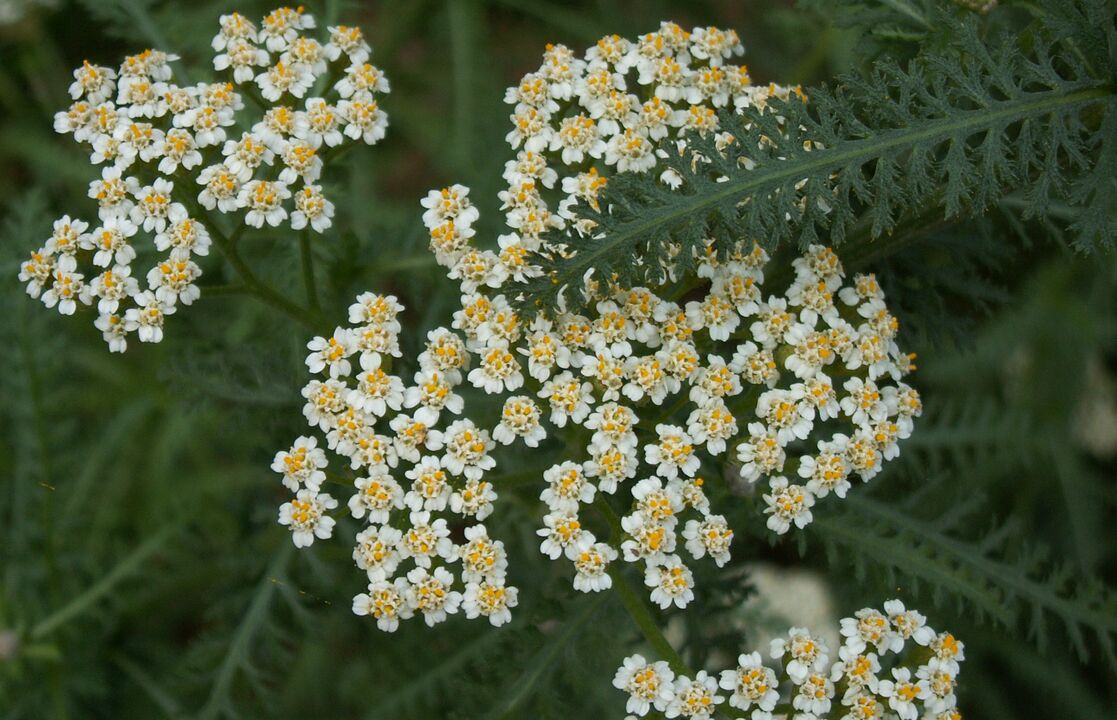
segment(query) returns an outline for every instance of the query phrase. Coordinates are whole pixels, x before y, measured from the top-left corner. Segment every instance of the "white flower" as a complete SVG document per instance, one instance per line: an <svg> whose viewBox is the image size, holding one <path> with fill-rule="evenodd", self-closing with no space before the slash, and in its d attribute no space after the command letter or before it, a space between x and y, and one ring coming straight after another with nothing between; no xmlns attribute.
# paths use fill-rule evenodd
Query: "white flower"
<svg viewBox="0 0 1117 720"><path fill-rule="evenodd" d="M718 455L725 451L727 440L737 435L738 427L735 418L721 399L711 399L702 404L692 412L688 418L687 430L693 441L697 444L705 443L709 454Z"/></svg>
<svg viewBox="0 0 1117 720"><path fill-rule="evenodd" d="M89 286L88 293L93 297L99 298L97 309L103 315L116 313L122 300L136 295L139 291L138 283L134 278L130 277L131 269L126 266L117 265L95 277Z"/></svg>
<svg viewBox="0 0 1117 720"><path fill-rule="evenodd" d="M797 439L806 440L814 425L814 408L802 398L801 394L792 390L774 389L762 393L757 402L756 410L758 417L763 418L771 429L776 431L777 437L781 445L786 445Z"/></svg>
<svg viewBox="0 0 1117 720"><path fill-rule="evenodd" d="M221 15L219 19L220 29L218 33L212 40L211 47L216 51L226 48L230 41L241 40L247 40L253 42L257 41L257 30L254 24L241 14L235 12L227 15Z"/></svg>
<svg viewBox="0 0 1117 720"><path fill-rule="evenodd" d="M300 181L307 183L313 183L319 178L323 163L314 146L306 142L300 141L289 141L284 146L280 155L284 165L279 177L279 181L288 185L293 185Z"/></svg>
<svg viewBox="0 0 1117 720"><path fill-rule="evenodd" d="M778 681L774 672L762 664L760 653L755 652L748 654L741 654L738 658L738 667L734 670L726 670L721 673L719 684L722 689L731 690L733 694L729 697L729 704L733 707L747 711L755 704L761 712L769 712L774 709L779 700Z"/></svg>
<svg viewBox="0 0 1117 720"><path fill-rule="evenodd" d="M605 155L605 165L615 165L618 172L627 172L642 173L655 166L656 162L654 147L647 134L643 131L627 127L624 132L612 136L607 145Z"/></svg>
<svg viewBox="0 0 1117 720"><path fill-rule="evenodd" d="M829 659L827 646L821 639L814 637L804 628L793 627L788 630L788 638L774 638L770 644L770 656L774 659L782 659L788 655L786 671L794 683L802 684L811 672L819 672L824 669Z"/></svg>
<svg viewBox="0 0 1117 720"><path fill-rule="evenodd" d="M434 228L447 221L453 221L458 227L468 227L479 218L479 211L472 206L468 198L470 188L460 185L455 185L439 190L431 190L420 203L426 209L422 216L424 224L429 228Z"/></svg>
<svg viewBox="0 0 1117 720"><path fill-rule="evenodd" d="M749 438L738 446L737 458L742 463L741 477L750 482L754 482L761 477L782 471L786 457L786 453L775 432L769 429L763 423L750 423L748 426Z"/></svg>
<svg viewBox="0 0 1117 720"><path fill-rule="evenodd" d="M371 48L365 39L360 28L342 25L328 27L330 39L323 49L325 56L331 61L338 60L344 53L352 63L362 63L367 60L371 52Z"/></svg>
<svg viewBox="0 0 1117 720"><path fill-rule="evenodd" d="M958 664L965 659L964 652L964 643L958 640L950 633L944 632L933 637L928 645L936 658L944 663L956 673L958 672Z"/></svg>
<svg viewBox="0 0 1117 720"><path fill-rule="evenodd" d="M851 486L848 479L852 469L845 453L848 445L848 437L838 434L830 441L818 441L818 456L803 455L800 459L798 474L807 481L806 487L817 498L826 497L831 491L843 499Z"/></svg>
<svg viewBox="0 0 1117 720"><path fill-rule="evenodd" d="M215 55L213 61L214 69L220 71L232 68L234 81L238 83L245 83L251 81L256 75L255 67L266 67L270 61L267 51L242 38L237 38L228 43L222 52Z"/></svg>
<svg viewBox="0 0 1117 720"><path fill-rule="evenodd" d="M309 341L306 346L311 352L306 359L306 364L311 373L320 373L327 370L330 377L335 379L344 376L348 376L351 372L351 364L348 358L355 352L354 341L351 331L338 327L330 338L316 337Z"/></svg>
<svg viewBox="0 0 1117 720"><path fill-rule="evenodd" d="M792 700L793 707L797 710L815 716L825 716L831 708L831 698L834 693L834 686L827 676L816 672L808 675L800 685Z"/></svg>
<svg viewBox="0 0 1117 720"><path fill-rule="evenodd" d="M369 584L367 593L358 594L353 598L352 611L359 616L371 616L376 619L378 628L385 632L393 632L398 628L399 620L410 618L414 612L406 597L411 588L405 578L398 578L391 582L385 579L374 580Z"/></svg>
<svg viewBox="0 0 1117 720"><path fill-rule="evenodd" d="M443 408L455 414L460 414L464 406L464 401L461 396L453 392L453 381L447 374L434 370L424 370L416 373L413 386L406 388L404 394L404 406L409 408L419 406L429 410L437 417Z"/></svg>
<svg viewBox="0 0 1117 720"><path fill-rule="evenodd" d="M354 98L340 101L337 106L337 112L347 122L344 132L346 136L355 140L361 140L369 145L375 144L385 136L388 125L388 117L379 107L378 103L373 99Z"/></svg>
<svg viewBox="0 0 1117 720"><path fill-rule="evenodd" d="M258 74L255 79L261 94L267 101L276 102L285 94L289 94L297 98L302 98L313 83L315 79L310 67L302 63L297 62L291 63L285 62L281 59L273 66Z"/></svg>
<svg viewBox="0 0 1117 720"><path fill-rule="evenodd" d="M411 511L409 519L411 527L404 532L399 547L401 558L405 559L412 558L418 567L430 568L432 559L439 557L448 561L454 559L454 544L449 538L449 529L445 518L437 518L432 521L430 511Z"/></svg>
<svg viewBox="0 0 1117 720"><path fill-rule="evenodd" d="M573 581L574 588L581 592L597 592L611 588L613 580L607 571L608 565L618 557L616 550L606 543L595 543L581 548L572 559L577 573Z"/></svg>
<svg viewBox="0 0 1117 720"><path fill-rule="evenodd" d="M176 213L181 213L185 217L185 210L181 205L172 202L171 195L174 186L172 182L163 178L157 178L152 185L142 188L136 195L137 204L131 209L131 219L136 225L141 225L145 231L153 231L162 232L165 228L169 217Z"/></svg>
<svg viewBox="0 0 1117 720"><path fill-rule="evenodd" d="M673 528L677 520L677 516L685 507L684 500L672 483L665 488L661 479L657 477L640 480L632 489L632 495L635 502L637 512L654 522Z"/></svg>
<svg viewBox="0 0 1117 720"><path fill-rule="evenodd" d="M312 545L315 539L328 539L331 535L335 520L324 513L337 506L337 501L328 494L320 493L305 488L298 491L296 498L282 505L279 512L279 523L290 528L295 547L306 547Z"/></svg>
<svg viewBox="0 0 1117 720"><path fill-rule="evenodd" d="M363 62L355 62L347 69L345 77L336 83L334 88L341 97L347 99L351 98L368 99L376 93L390 93L390 84L382 71L370 64Z"/></svg>
<svg viewBox="0 0 1117 720"><path fill-rule="evenodd" d="M492 581L486 580L478 583L469 583L466 587L462 603L467 619L473 619L479 616L483 616L488 618L492 626L499 627L512 619L510 609L518 604L518 588L504 585L503 580Z"/></svg>
<svg viewBox="0 0 1117 720"><path fill-rule="evenodd" d="M244 133L239 140L227 140L223 145L222 154L225 158L224 165L234 174L242 184L251 180L257 168L264 164L272 165L274 152L261 139L251 133Z"/></svg>
<svg viewBox="0 0 1117 720"><path fill-rule="evenodd" d="M441 465L455 475L464 476L468 479L479 480L484 472L495 466L495 460L488 454L495 446L487 431L478 428L470 419L459 419L450 424L446 431L432 440L431 449L446 448Z"/></svg>
<svg viewBox="0 0 1117 720"><path fill-rule="evenodd" d="M132 196L139 192L139 183L134 177L122 178L122 170L116 166L103 168L101 172L101 179L90 183L88 193L89 197L98 201L99 209L98 214L102 221L117 217L128 218L134 203Z"/></svg>
<svg viewBox="0 0 1117 720"><path fill-rule="evenodd" d="M505 401L501 414L501 421L492 433L493 439L505 445L511 444L517 436L523 438L525 444L529 447L538 447L540 441L546 437L546 432L541 423L541 412L537 404L530 398L526 396L511 396Z"/></svg>
<svg viewBox="0 0 1117 720"><path fill-rule="evenodd" d="M586 476L597 479L598 490L608 494L615 493L620 482L635 477L639 463L635 445L635 436L631 435L633 446L627 449L605 442L601 443L593 442L588 449L592 457L584 463Z"/></svg>
<svg viewBox="0 0 1117 720"><path fill-rule="evenodd" d="M479 366L471 371L468 376L470 383L490 394L516 390L523 385L523 377L518 363L505 341L495 341L477 352L480 362Z"/></svg>
<svg viewBox="0 0 1117 720"><path fill-rule="evenodd" d="M650 596L651 600L663 609L667 609L673 604L679 608L685 608L694 597L693 590L693 577L689 568L676 556L669 556L663 564L649 566L645 573L645 584L653 589Z"/></svg>
<svg viewBox="0 0 1117 720"><path fill-rule="evenodd" d="M549 484L541 493L540 498L552 512L563 512L576 513L580 504L587 504L593 501L596 489L587 479L582 466L573 462L567 461L543 471L543 480Z"/></svg>
<svg viewBox="0 0 1117 720"><path fill-rule="evenodd" d="M929 689L929 696L925 702L925 709L931 713L941 713L955 707L957 699L954 693L956 685L956 671L950 663L942 661L936 658L931 658L927 664L919 667L916 673L918 678Z"/></svg>
<svg viewBox="0 0 1117 720"><path fill-rule="evenodd" d="M674 682L674 698L666 708L665 715L669 718L679 717L690 718L711 718L717 711L717 706L724 702L725 698L717 694L718 682L704 671L699 671L693 680L681 675Z"/></svg>
<svg viewBox="0 0 1117 720"><path fill-rule="evenodd" d="M730 558L730 548L733 537L733 531L729 528L725 518L719 515L709 515L700 521L692 519L688 520L682 534L686 542L685 547L696 559L700 559L708 553L718 566L722 567Z"/></svg>
<svg viewBox="0 0 1117 720"><path fill-rule="evenodd" d="M157 264L149 271L146 279L150 289L155 290L157 298L168 305L173 305L179 302L185 305L189 305L200 296L200 289L192 283L202 274L199 266L191 260L170 258Z"/></svg>
<svg viewBox="0 0 1117 720"><path fill-rule="evenodd" d="M572 559L577 557L581 550L594 544L594 536L582 527L576 512L550 512L543 517L544 527L536 531L537 536L544 538L540 546L540 551L554 561L565 553L567 557Z"/></svg>
<svg viewBox="0 0 1117 720"><path fill-rule="evenodd" d="M674 674L666 662L647 663L644 657L640 655L627 656L613 679L613 686L630 694L626 706L626 711L644 717L653 707L660 712L665 711L674 698L673 682Z"/></svg>
<svg viewBox="0 0 1117 720"><path fill-rule="evenodd" d="M767 506L764 512L770 515L767 522L767 527L778 534L785 534L793 524L799 528L803 528L812 521L811 509L815 499L808 489L798 485L789 485L786 478L779 476L771 479L770 483L771 493L762 496Z"/></svg>
<svg viewBox="0 0 1117 720"><path fill-rule="evenodd" d="M589 415L592 399L592 385L575 378L571 372L566 371L546 382L538 393L539 397L548 400L550 408L550 421L558 427L564 427L569 419L578 425Z"/></svg>
<svg viewBox="0 0 1117 720"><path fill-rule="evenodd" d="M175 307L164 302L157 298L155 294L149 291L142 291L132 298L138 307L128 309L125 314L125 328L127 332L136 331L140 341L158 343L163 339L163 325L165 316L175 313Z"/></svg>
<svg viewBox="0 0 1117 720"><path fill-rule="evenodd" d="M699 459L694 453L694 441L682 427L658 423L655 429L658 436L658 441L644 446L644 461L656 467L656 471L662 478L671 479L677 478L680 472L687 476L693 477L701 464Z"/></svg>
<svg viewBox="0 0 1117 720"><path fill-rule="evenodd" d="M170 258L175 261L188 260L191 255L205 256L209 254L211 239L207 229L199 222L176 212L164 232L157 234L154 239L156 248L161 251L170 250Z"/></svg>
<svg viewBox="0 0 1117 720"><path fill-rule="evenodd" d="M926 625L926 618L916 610L907 610L903 602L897 599L893 599L884 604L884 610L887 615L901 642L892 644L893 652L899 652L904 640L911 639L921 646L927 646L935 639L936 635L932 629Z"/></svg>
<svg viewBox="0 0 1117 720"><path fill-rule="evenodd" d="M191 108L180 114L174 116L174 126L178 128L188 128L194 131L194 142L199 149L223 143L226 139L226 133L224 128L235 124L234 112L231 107L217 108L207 105L203 105Z"/></svg>
<svg viewBox="0 0 1117 720"><path fill-rule="evenodd" d="M115 87L116 72L108 67L95 66L86 60L80 68L75 69L73 73L74 81L69 88L69 93L72 99L76 100L83 97L90 103L100 103L112 97Z"/></svg>
<svg viewBox="0 0 1117 720"><path fill-rule="evenodd" d="M119 353L124 352L127 347L126 335L128 331L124 319L118 314L104 313L99 315L94 324L97 329L101 330L103 339L109 346L110 352Z"/></svg>
<svg viewBox="0 0 1117 720"><path fill-rule="evenodd" d="M845 681L850 691L859 691L867 688L872 692L876 692L879 680L877 676L881 668L876 654L855 650L848 642L838 649L839 661L832 666L830 676L831 682ZM841 622L845 623L848 617Z"/></svg>
<svg viewBox="0 0 1117 720"><path fill-rule="evenodd" d="M889 707L903 720L915 720L919 715L919 710L916 704L917 700L926 701L931 695L930 690L925 680L912 681L911 673L908 668L901 667L892 669L893 680L884 679L879 682L877 693L888 700Z"/></svg>
<svg viewBox="0 0 1117 720"><path fill-rule="evenodd" d="M474 583L487 579L504 579L506 572L507 562L503 542L490 540L484 525L478 524L465 529L464 533L467 542L457 548L457 555L463 565L462 576L464 581Z"/></svg>
<svg viewBox="0 0 1117 720"><path fill-rule="evenodd" d="M367 516L370 523L386 523L392 510L404 508L404 492L396 480L391 477L385 467L373 467L368 476L359 477L353 482L357 491L348 501L348 507L354 519L361 519Z"/></svg>
<svg viewBox="0 0 1117 720"><path fill-rule="evenodd" d="M246 224L253 227L260 228L266 223L271 226L278 226L287 216L287 212L281 203L292 195L285 184L277 181L254 180L247 183L241 188L237 198L237 206L249 209L245 219Z"/></svg>
<svg viewBox="0 0 1117 720"><path fill-rule="evenodd" d="M426 456L417 462L414 467L405 472L405 476L412 480L412 488L405 498L406 504L414 511L424 510L439 512L445 509L452 493L452 488L438 458L431 456Z"/></svg>
<svg viewBox="0 0 1117 720"><path fill-rule="evenodd" d="M450 500L450 507L453 512L466 516L472 517L479 521L483 520L493 512L493 502L498 498L490 483L482 480L467 479L462 488L454 492Z"/></svg>
<svg viewBox="0 0 1117 720"><path fill-rule="evenodd" d="M670 553L674 552L677 538L673 530L664 524L658 523L638 512L621 518L622 528L630 537L622 542L621 548L625 561L634 562L643 558L650 566L661 562L665 562Z"/></svg>
<svg viewBox="0 0 1117 720"><path fill-rule="evenodd" d="M462 593L451 589L455 578L443 567L437 567L431 574L425 567L418 567L411 570L407 575L408 586L406 594L408 605L422 614L427 625L431 627L445 620L448 614L455 614L462 601Z"/></svg>
<svg viewBox="0 0 1117 720"><path fill-rule="evenodd" d="M723 358L716 355L708 355L707 360L708 365L697 369L691 381L690 400L698 404L703 403L709 399L731 397L740 393L742 389L738 376L728 367Z"/></svg>
<svg viewBox="0 0 1117 720"><path fill-rule="evenodd" d="M300 436L289 450L277 452L271 466L272 470L283 475L283 485L293 492L297 492L302 485L317 493L326 476L323 470L328 464L324 451L317 446L317 441L314 437Z"/></svg>
<svg viewBox="0 0 1117 720"><path fill-rule="evenodd" d="M317 426L326 432L334 426L336 416L346 408L345 396L346 392L345 384L336 380L328 380L324 382L312 380L302 389L301 394L308 400L303 409L304 415L311 426Z"/></svg>
<svg viewBox="0 0 1117 720"><path fill-rule="evenodd" d="M370 354L367 359L362 357L362 370L356 375L357 387L348 391L345 400L348 404L378 417L384 416L389 408L396 411L401 409L404 397L404 388L401 379L396 376L385 373L381 368L380 354Z"/></svg>
<svg viewBox="0 0 1117 720"><path fill-rule="evenodd" d="M370 581L383 580L391 576L395 571L401 559L397 548L402 538L401 531L390 526L373 524L358 533L352 555L355 563L360 569L365 570Z"/></svg>
<svg viewBox="0 0 1117 720"><path fill-rule="evenodd" d="M888 409L882 398L881 393L876 384L871 380L865 381L858 377L852 377L843 384L843 388L847 391L848 395L842 398L840 404L842 411L856 424L862 426L868 425L872 422L883 420L887 417Z"/></svg>
<svg viewBox="0 0 1117 720"><path fill-rule="evenodd" d="M223 164L218 164L204 168L198 176L196 181L204 187L198 196L199 203L208 210L216 208L221 212L226 213L236 210L239 206L239 197L241 190L241 184L236 175Z"/></svg>

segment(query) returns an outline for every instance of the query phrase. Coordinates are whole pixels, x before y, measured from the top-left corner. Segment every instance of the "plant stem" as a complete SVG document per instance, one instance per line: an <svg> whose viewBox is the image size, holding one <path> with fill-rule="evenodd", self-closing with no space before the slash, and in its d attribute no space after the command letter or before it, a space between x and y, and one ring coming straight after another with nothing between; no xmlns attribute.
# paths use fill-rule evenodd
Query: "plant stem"
<svg viewBox="0 0 1117 720"><path fill-rule="evenodd" d="M145 560L159 549L181 526L166 528L149 539L123 560L111 571L69 603L34 626L28 636L34 640L41 639L72 618L79 615L103 596L110 592L116 584L140 567Z"/></svg>
<svg viewBox="0 0 1117 720"><path fill-rule="evenodd" d="M300 258L305 291L309 308L316 313L319 309L319 304L314 269L314 265L309 230L305 229L299 235Z"/></svg>
<svg viewBox="0 0 1117 720"><path fill-rule="evenodd" d="M621 565L614 562L608 566L608 573L613 583L612 587L630 617L660 658L665 659L676 674L694 678L696 674L675 649L660 630L657 622L651 611L625 574ZM598 493L594 505L606 519L611 529L611 545L617 547L624 532L619 517L602 494ZM745 713L724 704L719 710L719 714L723 713L735 718L745 718Z"/></svg>
<svg viewBox="0 0 1117 720"><path fill-rule="evenodd" d="M244 228L239 227L231 236L227 236L214 221L207 224L212 240L240 278L243 284L243 290L264 303L273 306L313 331L324 328L327 324L316 310L305 308L290 301L258 278L240 255L235 244ZM203 217L207 214L190 192L175 193L178 198L190 207L197 217Z"/></svg>

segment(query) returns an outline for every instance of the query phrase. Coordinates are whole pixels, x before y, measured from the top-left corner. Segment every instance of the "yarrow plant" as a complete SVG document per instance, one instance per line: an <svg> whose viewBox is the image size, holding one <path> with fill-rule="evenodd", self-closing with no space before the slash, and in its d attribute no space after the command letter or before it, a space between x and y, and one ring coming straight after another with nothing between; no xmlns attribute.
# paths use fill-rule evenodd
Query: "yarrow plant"
<svg viewBox="0 0 1117 720"><path fill-rule="evenodd" d="M398 620L420 611L432 625L465 601L468 614L502 622L517 596L505 581L503 549L479 522L470 529L469 544L451 540L444 513L481 521L491 512L497 490L483 478L496 464L496 444L536 446L550 433L586 450L583 457L557 464L542 473L541 553L573 563L575 589L592 593L612 586L611 563L619 559L642 565L651 600L662 608L687 606L694 598L692 571L681 555L727 564L734 534L724 515L713 512L700 470L725 457L738 461L744 482L766 481L767 526L778 535L809 523L816 498L845 495L854 479L870 480L909 434L921 407L917 392L901 380L914 366L895 344L898 326L873 275L857 275L847 287L841 261L831 249L816 245L791 264L795 279L778 293L764 284L768 253L756 243L743 243L724 261L711 251L699 258L695 284L681 303L669 296L672 267L658 287L619 287L588 280L586 314L546 309L527 322L514 304L538 269L531 262L547 227L565 222L549 212L536 184L555 179L547 164L551 148L571 164L593 159L599 145L577 156L558 135L539 129L548 142L533 142L515 115L511 143L529 143L516 162L530 160L532 171L502 196L512 232L498 238L499 252L474 248L478 212L461 184L430 192L422 202L433 254L463 292L451 325L430 331L424 352L415 359L401 358L397 298L365 293L350 309L351 325L309 342L308 369L323 376L304 388L306 419L326 434L327 448L348 459L356 475L350 513L372 523L358 535L354 559L369 575L369 592L354 599L357 613L375 615L381 628L394 629ZM740 94L694 94L704 72L689 70L659 86L651 69L693 55L723 76L722 60L739 49L735 36L709 28L687 33L669 24L635 44L608 37L578 60L564 47L548 47L544 69L508 92L520 113L549 118L561 100L592 113L594 76L621 92L625 86L615 69L641 68L638 80L670 110L663 131L680 118L668 104L688 98L755 108L757 95L744 81ZM302 438L273 465L297 497L281 509L280 522L290 527L299 546L331 534L333 498L319 490L325 457L312 438ZM466 384L503 400L501 416L487 421L466 413L458 387ZM593 504L612 526L612 538L595 535L582 511ZM469 565L479 543L492 571L482 574ZM618 516L605 498L623 489L627 510ZM414 369L410 384L388 371L394 362ZM453 590L451 567L461 560L463 586ZM636 116L616 112L616 122L637 123ZM421 589L434 582L441 591L432 596ZM431 564L443 572L432 582Z"/></svg>
<svg viewBox="0 0 1117 720"><path fill-rule="evenodd" d="M126 58L117 70L84 62L68 91L75 103L55 116L54 128L86 147L101 176L89 183L89 196L97 205L96 221L64 216L55 222L51 238L21 266L19 276L31 296L69 316L81 307L96 305L96 324L112 352L123 352L132 333L142 342L160 342L166 316L199 298L202 266L214 240L226 255L245 228L279 227L323 233L331 226L334 208L320 184L325 164L353 142L376 144L384 136L388 121L376 98L390 89L385 75L369 62L370 48L357 27L335 26L321 40L308 33L317 27L314 17L300 8L281 7L266 15L258 25L239 13L220 16L219 30L212 40L214 70L224 77L189 85L177 85L171 65L178 56L150 49ZM216 214L234 215L233 235L227 239L216 221ZM146 270L132 271L136 259L149 263ZM145 235L151 244L138 244Z"/></svg>
<svg viewBox="0 0 1117 720"><path fill-rule="evenodd" d="M942 619L973 643L969 651L999 662L1016 644L974 650L985 619L1034 640L1039 656L1087 658L1094 644L1117 667L1112 589L1083 575L1107 564L1087 541L1106 520L1104 503L1090 505L1091 470L1113 452L1104 438L1110 277L1098 266L1046 274L1058 261L1030 252L1026 268L1006 260L1015 240L1042 236L1088 251L1111 244L1116 206L1115 17L1106 0L804 0L850 30L840 43L856 44L851 70L830 82L799 86L753 82L735 31L662 22L637 37L609 35L583 49L548 44L538 65L491 99L505 141L493 157L497 186L458 183L415 194L410 225L428 238L429 257L386 247L411 212L360 189L409 173L479 167L474 147L443 153L443 140L468 141L485 105L465 97L482 66L496 66L475 46L485 9L453 6L432 16L431 33L449 35L461 132L443 134L428 98L398 98L412 138L387 173L346 161L347 194L335 185L342 153L385 138L388 84L360 30L346 26L320 28L302 6L251 19L231 12L183 48L211 42L204 73L148 49L109 69L87 61L73 73L72 105L54 118L94 164L88 210L58 217L48 240L35 202L17 209L6 226L42 244L18 270L27 294L64 314L87 312L113 353L161 341L167 317L203 296L268 303L303 327L265 326L250 314L171 353L142 353L124 371L144 370L106 387L127 389L132 405L92 456L72 431L48 443L54 396L40 357L65 371L64 356L35 340L35 325L11 327L15 441L40 452L10 452L19 486L53 478L84 462L70 501L60 506L46 492L12 493L13 518L56 518L41 534L12 525L14 567L22 583L0 614L0 688L82 642L82 656L113 659L137 696L157 688L159 705L230 716L250 702L258 715L270 688L288 687L284 705L341 664L374 687L376 715L439 716L441 702L468 716L748 717L749 720L960 720L956 696L963 644L892 599L841 620L836 634L794 626L762 648L740 654L736 632L763 605L787 607L807 594L855 609L896 591L957 601L957 611ZM288 428L255 462L273 485L267 504L279 526L221 566L260 574L244 612L214 611L203 599L205 633L155 633L196 650L186 665L208 667L222 650L219 683L166 683L143 665L178 655L159 646L120 649L72 624L178 538L231 470L226 443L246 448L279 424ZM149 492L92 518L88 559L67 550L64 540L82 528L82 502L121 438L148 437L158 451L151 482L174 486L182 452L204 482L173 519L117 561L117 542L104 537L168 499ZM284 655L299 646L287 620L345 605L352 610L329 620L374 635L386 651ZM303 409L226 439L218 423L229 402L258 417L281 406L292 347L308 371L288 397ZM963 358L938 352L981 310L1020 295L1007 317L1017 332L1005 348L1004 322L972 333L978 351ZM993 528L972 519L987 508L974 486L987 483L994 498L1014 491L1026 471L1038 489ZM43 707L85 707L95 685L49 669ZM1040 489L1054 470L1081 470L1064 523L1048 517ZM134 17L141 35L179 7L85 3L92 18ZM166 579L146 595L155 603L199 576L189 553L168 554ZM769 573L745 560L788 561L795 545L807 568L826 568L833 582ZM177 422L148 422L183 402L157 378L196 395L213 410ZM341 680L330 695L337 712L368 712L368 686ZM1026 402L1037 378L1084 377L1049 403ZM915 387L915 344L929 354L930 411ZM188 541L210 548L240 534L205 523ZM383 37L402 40L418 17L381 15ZM1090 333L1053 332L1054 298ZM305 302L261 279L301 274ZM64 574L18 564L43 536L48 564ZM1022 537L1017 529L1041 527L1070 557L1047 554L1043 537ZM1077 705L1090 708L1098 671L1087 667ZM617 693L578 692L614 671ZM315 559L341 551L341 583ZM1005 682L987 672L977 693L1001 693ZM432 69L431 54L408 52L408 68ZM302 628L318 637L352 638L318 623ZM493 686L463 690L459 678L494 677ZM1045 337L1075 340L1040 357ZM1033 673L1040 693L1063 682ZM107 498L128 496L126 474Z"/></svg>
<svg viewBox="0 0 1117 720"><path fill-rule="evenodd" d="M961 720L955 692L965 645L949 632L935 632L918 611L907 609L900 600L890 600L882 610L867 607L841 620L842 645L832 651L823 639L804 628L791 627L786 635L772 640L766 658L758 651L739 655L736 667L712 675L703 670L696 673L683 669L678 673L664 660L649 662L641 655L627 656L614 678L613 685L629 695L626 708L630 718L647 716L673 718L711 718L727 704L733 716L761 720L785 717L800 719L870 720L896 717L900 720Z"/></svg>

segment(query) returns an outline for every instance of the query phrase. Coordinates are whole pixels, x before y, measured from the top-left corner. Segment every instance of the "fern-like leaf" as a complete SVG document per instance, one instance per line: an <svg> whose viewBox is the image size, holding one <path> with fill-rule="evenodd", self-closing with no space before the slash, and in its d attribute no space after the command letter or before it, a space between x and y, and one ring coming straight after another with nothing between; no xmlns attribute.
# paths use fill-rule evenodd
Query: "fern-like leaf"
<svg viewBox="0 0 1117 720"><path fill-rule="evenodd" d="M924 520L863 495L850 496L844 504L851 512L821 515L812 526L822 539L831 558L852 557L858 574L863 576L871 567L884 571L890 586L907 585L914 592L928 589L936 605L952 599L959 608L993 620L1005 627L1024 627L1041 652L1048 644L1052 618L1062 627L1063 633L1083 661L1089 657L1091 636L1113 669L1117 670L1117 597L1096 579L1080 580L1069 565L1049 563L1045 549L1021 545L1017 528L1004 525L984 534L981 541L971 542L958 538L955 528L974 521L974 514L981 509L978 502L956 506L933 520Z"/></svg>
<svg viewBox="0 0 1117 720"><path fill-rule="evenodd" d="M545 274L528 285L524 294L540 307L581 304L581 285L589 274L625 285L662 283L664 263L675 262L680 273L689 270L694 256L711 239L722 258L743 238L756 239L770 249L785 242L843 244L852 225L869 223L862 243L893 233L901 220L937 207L947 219L976 215L1012 192L1026 198L1025 218L1041 215L1056 201L1083 210L1070 228L1075 248L1087 250L1110 245L1117 229L1115 165L1117 161L1117 97L1111 63L1100 67L1096 56L1117 53L1114 17L1099 10L1105 0L1059 0L1054 6L1072 3L1084 15L1103 25L1101 31L1078 29L1073 37L1060 36L1042 22L1023 39L1005 34L994 49L980 37L977 20L941 14L937 21L953 24L950 45L927 49L907 64L881 57L868 74L844 76L832 86L809 90L809 102L772 99L760 114L722 113L720 129L736 139L724 152L713 135L691 135L682 154L667 144L664 164L682 178L681 188L670 189L651 174L619 174L604 188L599 210L580 208L578 213L597 224L592 237L568 231L550 236L550 246L565 246L567 252L539 257Z"/></svg>

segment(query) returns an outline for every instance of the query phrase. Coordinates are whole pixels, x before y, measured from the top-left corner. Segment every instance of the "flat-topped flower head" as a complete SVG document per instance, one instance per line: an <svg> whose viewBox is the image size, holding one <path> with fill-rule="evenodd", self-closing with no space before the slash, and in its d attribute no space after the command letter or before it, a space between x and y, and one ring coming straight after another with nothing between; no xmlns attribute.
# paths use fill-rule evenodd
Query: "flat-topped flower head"
<svg viewBox="0 0 1117 720"><path fill-rule="evenodd" d="M359 29L341 26L329 30L329 39L314 37L315 19L301 7L281 7L256 22L236 12L221 16L212 43L215 78L184 86L171 69L178 56L152 48L124 58L118 70L85 62L75 71L70 93L75 102L54 116L54 128L84 145L93 165L103 165L87 194L98 206L97 237L57 235L40 259L21 267L20 276L30 292L68 315L83 298L84 280L114 266L130 266L137 258L148 259L143 247L149 238L161 254L150 267L130 272L137 282L124 284L125 294L105 301L116 308L99 312L94 321L114 352L125 350L124 334L137 330L145 343L162 340L162 317L193 301L205 286L194 282L209 267L196 259L207 255L212 240L224 233L203 210L187 215L187 206L238 216L236 222L254 228L282 226L323 233L333 225L336 207L319 182L329 170L324 151L358 140L372 145L384 137L389 120L372 95L389 92L388 78L368 62L370 50ZM315 97L306 97L318 80L332 73L345 78ZM119 289L107 275L98 287L111 295ZM157 295L165 310L139 298L144 291ZM246 107L244 94L264 100ZM55 269L65 274L53 283ZM145 289L143 279L154 278Z"/></svg>

